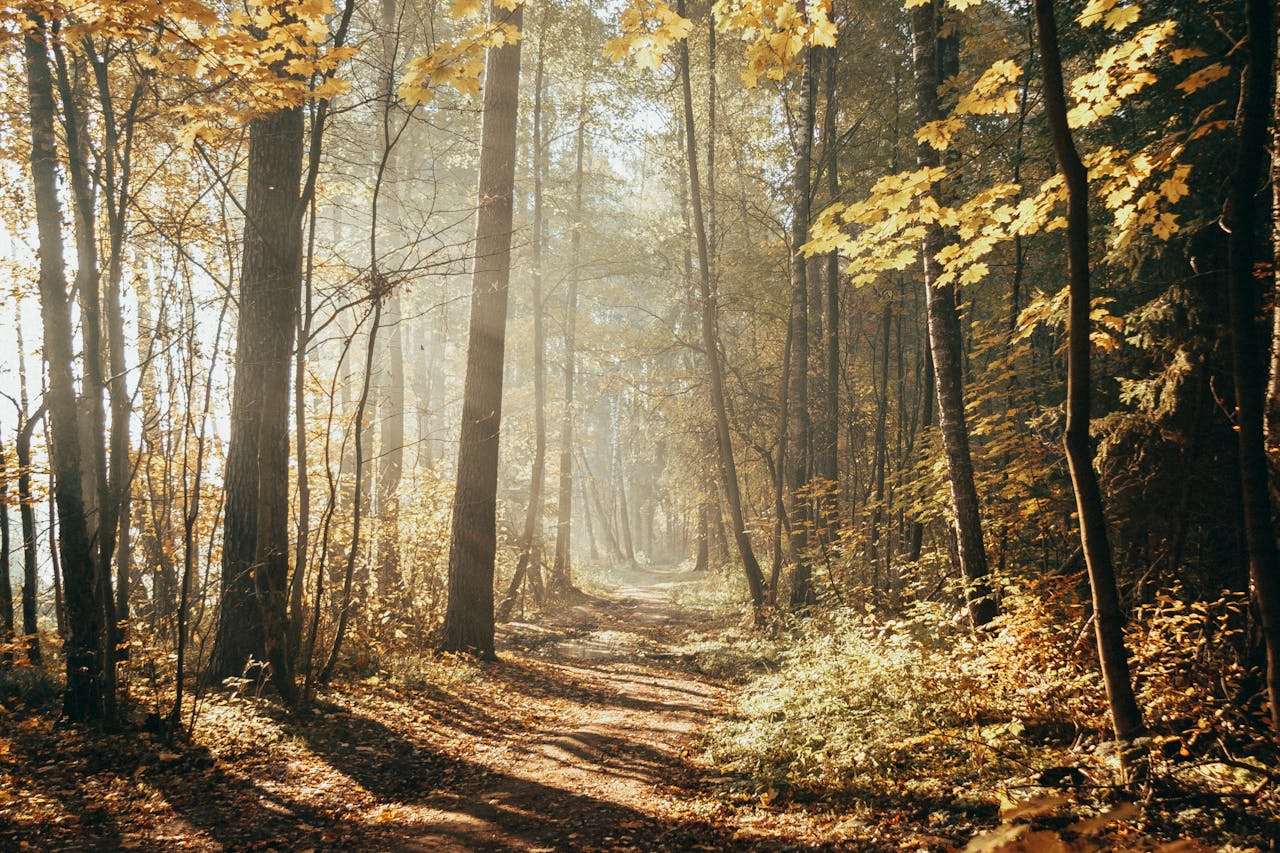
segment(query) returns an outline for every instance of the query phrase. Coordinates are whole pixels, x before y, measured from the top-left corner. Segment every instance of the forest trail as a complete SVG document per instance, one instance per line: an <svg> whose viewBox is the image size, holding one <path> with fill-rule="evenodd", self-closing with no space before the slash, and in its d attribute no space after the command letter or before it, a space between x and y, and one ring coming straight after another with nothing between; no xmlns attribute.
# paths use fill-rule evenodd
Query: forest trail
<svg viewBox="0 0 1280 853"><path fill-rule="evenodd" d="M682 827L678 819L663 820L688 807L690 785L697 785L697 771L688 763L693 737L721 711L726 696L723 686L696 673L678 645L692 630L706 630L712 617L708 613L676 604L671 592L696 577L673 569L634 567L622 574L623 585L607 596L585 595L559 613L534 624L515 621L499 627L499 655L532 655L543 663L535 687L562 691L559 718L490 747L481 761L492 773L474 800L459 811L456 804L420 814L429 831L404 836L406 850L420 850L705 849L721 849L733 839L711 825Z"/></svg>
<svg viewBox="0 0 1280 853"><path fill-rule="evenodd" d="M499 626L499 661L480 665L468 659L413 657L392 668L345 679L295 718L268 697L205 695L192 739L172 742L138 732L97 737L57 727L54 711L16 727L11 748L0 754L0 849L479 851L648 851L837 849L810 839L823 838L816 815L772 810L752 799L728 803L712 769L698 766L698 733L728 712L730 687L698 672L694 655L683 650L732 628L730 621L681 601L680 590L700 577L668 568L636 568L613 574L614 589L606 595L582 595L539 616L537 623L517 621Z"/></svg>

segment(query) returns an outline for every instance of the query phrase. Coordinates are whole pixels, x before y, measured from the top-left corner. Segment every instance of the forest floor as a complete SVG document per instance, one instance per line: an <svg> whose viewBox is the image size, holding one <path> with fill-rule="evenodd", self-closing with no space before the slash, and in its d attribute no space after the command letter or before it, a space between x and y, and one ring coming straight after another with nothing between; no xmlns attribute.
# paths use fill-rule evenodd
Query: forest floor
<svg viewBox="0 0 1280 853"><path fill-rule="evenodd" d="M911 797L902 778L879 796L836 797L769 790L716 768L702 736L733 719L743 682L718 678L707 672L747 674L751 632L706 602L707 577L671 568L613 569L603 593L583 594L536 619L499 625L497 663L423 655L384 659L376 672L346 674L299 715L289 717L271 697L217 693L202 695L192 735L169 739L139 730L105 735L59 724L56 701L32 708L0 698L0 850L560 851L835 850L864 851L1051 851L1154 850L1182 853L1212 849L1192 842L1089 840L1106 819L1061 819L1054 830L1029 831L1028 819L1050 819L1063 798L1043 798L1017 810L998 829L999 806L967 789L936 797Z"/></svg>
<svg viewBox="0 0 1280 853"><path fill-rule="evenodd" d="M886 815L881 828L822 809L770 808L767 798L725 796L724 781L698 762L697 734L727 711L730 686L700 673L687 644L733 628L723 617L680 603L672 592L695 578L672 570L640 569L627 572L611 595L585 595L537 624L514 622L499 627L499 661L488 665L448 659L423 659L410 674L385 672L337 684L299 717L289 718L267 698L205 695L192 739L174 743L140 732L104 736L57 725L55 706L41 713L0 708L0 849L542 851L565 850L767 850L900 849L909 838L884 836L901 818Z"/></svg>

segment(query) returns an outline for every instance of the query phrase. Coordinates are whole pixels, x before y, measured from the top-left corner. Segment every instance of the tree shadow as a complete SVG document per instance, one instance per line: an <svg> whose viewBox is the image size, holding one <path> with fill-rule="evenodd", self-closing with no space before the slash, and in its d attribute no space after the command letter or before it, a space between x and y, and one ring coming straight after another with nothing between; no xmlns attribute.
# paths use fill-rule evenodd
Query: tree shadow
<svg viewBox="0 0 1280 853"><path fill-rule="evenodd" d="M330 728L299 726L294 731L322 759L385 802L424 810L428 816L423 822L401 821L388 824L397 841L391 850L528 850L531 846L563 850L795 850L828 849L794 842L737 839L730 829L702 819L667 820L606 798L574 791L442 753L411 742L379 720L348 711L334 711L342 717L343 741L336 741ZM608 755L607 770L645 782L671 777L670 760L655 750L614 737L586 731L563 734L552 741L568 755L595 764Z"/></svg>

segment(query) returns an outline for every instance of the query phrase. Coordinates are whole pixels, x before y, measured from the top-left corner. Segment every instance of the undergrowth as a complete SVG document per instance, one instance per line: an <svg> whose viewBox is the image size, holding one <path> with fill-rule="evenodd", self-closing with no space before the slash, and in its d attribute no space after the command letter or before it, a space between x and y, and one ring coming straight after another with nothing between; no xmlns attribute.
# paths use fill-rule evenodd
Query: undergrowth
<svg viewBox="0 0 1280 853"><path fill-rule="evenodd" d="M1280 837L1280 803L1275 744L1265 727L1257 677L1241 657L1244 598L1228 594L1209 604L1183 602L1175 590L1137 614L1129 633L1135 682L1151 734L1139 744L1149 753L1150 776L1138 789L1124 785L1120 758L1110 738L1104 691L1097 669L1092 626L1067 582L1005 592L1002 617L987 635L974 634L960 610L935 602L919 602L890 617L869 606L835 608L784 622L773 640L745 647L743 660L767 660L766 645L776 650L776 665L756 666L731 716L708 734L703 758L729 788L759 800L896 801L914 805L924 817L937 812L1008 813L1049 794L1068 795L1058 805L1095 810L1116 793L1147 796L1148 805L1134 821L1159 837L1209 837L1246 844Z"/></svg>

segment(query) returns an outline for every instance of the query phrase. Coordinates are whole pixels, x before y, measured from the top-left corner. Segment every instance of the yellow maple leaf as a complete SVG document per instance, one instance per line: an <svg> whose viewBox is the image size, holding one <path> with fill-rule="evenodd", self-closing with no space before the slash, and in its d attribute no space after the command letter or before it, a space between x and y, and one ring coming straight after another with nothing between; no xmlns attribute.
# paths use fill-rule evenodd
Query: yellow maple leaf
<svg viewBox="0 0 1280 853"><path fill-rule="evenodd" d="M1186 95L1190 95L1223 78L1230 74L1230 70L1224 63L1214 63L1198 70L1175 86Z"/></svg>
<svg viewBox="0 0 1280 853"><path fill-rule="evenodd" d="M1139 17L1140 11L1139 6L1134 5L1130 6L1118 7L1112 9L1104 16L1103 21L1105 27L1115 31L1121 31L1136 22Z"/></svg>

